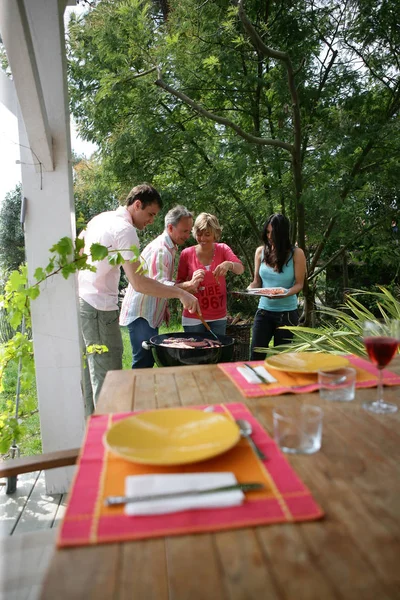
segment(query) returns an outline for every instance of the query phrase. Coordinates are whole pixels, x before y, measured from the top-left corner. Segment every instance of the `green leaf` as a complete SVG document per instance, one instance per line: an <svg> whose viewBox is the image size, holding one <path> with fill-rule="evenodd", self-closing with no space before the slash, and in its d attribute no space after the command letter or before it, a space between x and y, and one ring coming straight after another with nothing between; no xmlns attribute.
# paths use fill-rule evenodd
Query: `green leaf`
<svg viewBox="0 0 400 600"><path fill-rule="evenodd" d="M203 64L206 68L211 70L216 68L219 67L219 61L218 57L214 56L209 56L203 60Z"/></svg>
<svg viewBox="0 0 400 600"><path fill-rule="evenodd" d="M13 271L10 275L7 282L7 289L11 291L16 291L25 286L26 282L26 277L19 271Z"/></svg>
<svg viewBox="0 0 400 600"><path fill-rule="evenodd" d="M66 279L73 273L75 273L77 269L75 263L71 263L66 265L61 269L61 272L62 276Z"/></svg>
<svg viewBox="0 0 400 600"><path fill-rule="evenodd" d="M140 257L140 251L138 247L134 245L133 245L128 249L134 254L133 259L131 259L131 263L133 261L138 261Z"/></svg>
<svg viewBox="0 0 400 600"><path fill-rule="evenodd" d="M93 344L86 347L86 352L89 354L101 354L109 351L107 346L103 345L95 344Z"/></svg>
<svg viewBox="0 0 400 600"><path fill-rule="evenodd" d="M79 255L80 251L84 248L85 242L83 238L77 237L75 241L75 254L78 255Z"/></svg>
<svg viewBox="0 0 400 600"><path fill-rule="evenodd" d="M102 260L107 257L109 253L108 249L105 246L95 243L91 245L90 249L90 253L92 257L93 261L98 261Z"/></svg>
<svg viewBox="0 0 400 600"><path fill-rule="evenodd" d="M118 258L119 254L110 254L112 255L108 255L108 261L110 265L115 266L118 264Z"/></svg>
<svg viewBox="0 0 400 600"><path fill-rule="evenodd" d="M35 300L40 294L40 290L38 286L33 286L27 289L27 293L28 297L32 300Z"/></svg>
<svg viewBox="0 0 400 600"><path fill-rule="evenodd" d="M40 268L40 267L36 269L34 273L34 278L38 281L45 279L46 275L46 273L43 268Z"/></svg>
<svg viewBox="0 0 400 600"><path fill-rule="evenodd" d="M61 256L64 257L73 254L73 244L71 238L67 237L63 237L55 244L50 248L50 252L57 253Z"/></svg>
<svg viewBox="0 0 400 600"><path fill-rule="evenodd" d="M55 268L55 260L53 259L51 259L45 269L46 273L49 274L53 272Z"/></svg>

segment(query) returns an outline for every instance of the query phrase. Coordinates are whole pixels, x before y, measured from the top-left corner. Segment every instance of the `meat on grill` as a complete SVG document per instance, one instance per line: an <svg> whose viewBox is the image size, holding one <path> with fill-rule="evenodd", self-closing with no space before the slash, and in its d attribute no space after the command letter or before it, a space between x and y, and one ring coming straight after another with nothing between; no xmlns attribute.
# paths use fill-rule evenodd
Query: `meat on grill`
<svg viewBox="0 0 400 600"><path fill-rule="evenodd" d="M164 338L162 342L158 345L165 346L171 348L188 349L201 348L201 349L221 347L223 345L219 342L205 338L202 340L198 340L195 338Z"/></svg>

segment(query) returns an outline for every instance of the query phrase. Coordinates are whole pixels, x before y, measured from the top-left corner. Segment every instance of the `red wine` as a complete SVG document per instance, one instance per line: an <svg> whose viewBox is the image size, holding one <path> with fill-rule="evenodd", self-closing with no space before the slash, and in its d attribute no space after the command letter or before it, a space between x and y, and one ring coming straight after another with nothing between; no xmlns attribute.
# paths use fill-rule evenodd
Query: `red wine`
<svg viewBox="0 0 400 600"><path fill-rule="evenodd" d="M396 338L375 336L364 338L364 343L371 362L381 368L382 368L389 364L396 352L399 342Z"/></svg>

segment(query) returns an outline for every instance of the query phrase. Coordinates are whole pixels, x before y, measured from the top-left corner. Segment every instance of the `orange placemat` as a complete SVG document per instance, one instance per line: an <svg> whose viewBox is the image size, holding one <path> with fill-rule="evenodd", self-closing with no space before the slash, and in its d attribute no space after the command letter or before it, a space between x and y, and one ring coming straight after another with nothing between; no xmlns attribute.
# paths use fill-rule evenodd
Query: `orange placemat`
<svg viewBox="0 0 400 600"><path fill-rule="evenodd" d="M231 419L244 418L251 422L253 429L253 439L269 458L265 462L258 459L246 440L241 440L234 448L219 456L203 462L177 467L153 467L131 463L112 454L103 446L102 437L111 424L135 413L92 416L89 420L85 442L81 452L65 515L59 531L58 547L87 545L202 532L206 532L283 522L291 522L317 519L323 516L323 512L275 443L243 404L216 405L215 411L228 414ZM203 510L193 510L164 515L140 516L126 516L122 507L104 507L104 498L109 495L124 495L125 476L151 473L204 472L210 471L233 471L239 482L248 481L264 482L265 490L248 495L242 506Z"/></svg>
<svg viewBox="0 0 400 600"><path fill-rule="evenodd" d="M244 365L243 361L233 363L219 363L218 366L231 380L240 391L244 397L252 397L273 396L288 393L309 393L319 389L316 374L310 374L288 373L272 369L268 364L268 370L278 381L277 383L265 384L256 384L248 383L236 368ZM378 369L368 361L354 355L346 355L351 364L356 370L356 388L367 388L377 386L378 380ZM400 385L400 376L388 370L383 371L385 385ZM249 363L253 366L265 365L264 361L253 361Z"/></svg>

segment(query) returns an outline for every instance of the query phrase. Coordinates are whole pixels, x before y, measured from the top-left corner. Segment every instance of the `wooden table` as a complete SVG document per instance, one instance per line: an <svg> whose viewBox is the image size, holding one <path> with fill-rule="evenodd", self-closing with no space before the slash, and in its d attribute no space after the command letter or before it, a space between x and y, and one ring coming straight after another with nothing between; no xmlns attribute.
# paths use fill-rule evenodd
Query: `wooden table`
<svg viewBox="0 0 400 600"><path fill-rule="evenodd" d="M110 372L107 376L97 410L98 414L138 409L226 402L245 402L271 434L271 407L284 403L303 402L319 404L324 408L323 446L320 452L311 456L290 456L291 463L326 513L325 520L295 524L281 524L208 534L181 536L55 551L45 581L41 598L48 600L61 599L164 600L238 600L347 599L378 600L400 598L400 411L394 415L376 416L361 409L361 401L375 399L376 389L358 390L355 401L348 403L330 403L321 401L318 394L290 395L245 400L216 365L145 370ZM400 387L385 389L387 399L399 403ZM390 365L393 371L400 373L400 357Z"/></svg>

